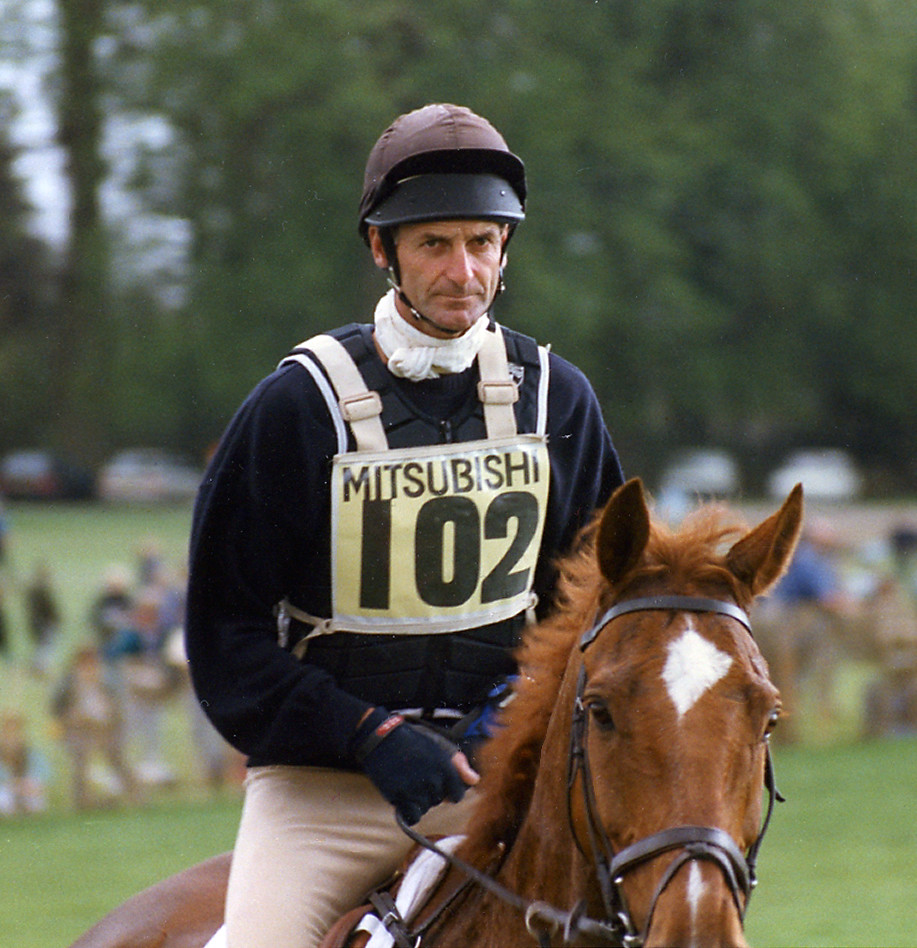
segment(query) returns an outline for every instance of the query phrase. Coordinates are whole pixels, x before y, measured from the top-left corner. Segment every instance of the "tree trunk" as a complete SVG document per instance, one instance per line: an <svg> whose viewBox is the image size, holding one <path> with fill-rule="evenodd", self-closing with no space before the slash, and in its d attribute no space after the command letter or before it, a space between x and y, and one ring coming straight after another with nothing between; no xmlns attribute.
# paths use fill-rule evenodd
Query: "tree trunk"
<svg viewBox="0 0 917 948"><path fill-rule="evenodd" d="M56 406L53 438L59 447L80 458L94 461L104 452L105 383L106 331L109 321L105 238L99 198L103 169L100 151L102 121L92 47L102 28L103 0L63 0L58 6L61 28L61 88L59 102L59 140L66 153L66 164L70 185L69 239L63 266L52 370Z"/></svg>

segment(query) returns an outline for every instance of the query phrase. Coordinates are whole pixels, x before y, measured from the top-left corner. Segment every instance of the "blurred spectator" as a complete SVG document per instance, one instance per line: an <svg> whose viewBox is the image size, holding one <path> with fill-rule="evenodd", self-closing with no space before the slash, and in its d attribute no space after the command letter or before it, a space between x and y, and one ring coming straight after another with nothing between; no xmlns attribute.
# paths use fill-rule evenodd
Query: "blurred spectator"
<svg viewBox="0 0 917 948"><path fill-rule="evenodd" d="M881 670L879 676L867 689L864 702L864 736L868 738L898 735L914 735L917 731L917 638L911 633L906 632L896 636L890 635L882 640Z"/></svg>
<svg viewBox="0 0 917 948"><path fill-rule="evenodd" d="M217 790L228 781L235 781L240 762L244 770L242 755L223 740L203 711L191 685L190 676L184 642L184 630L180 626L174 628L170 634L165 648L166 660L176 669L180 682L179 686L181 701L184 706L189 726L195 764L201 768L205 785L212 790Z"/></svg>
<svg viewBox="0 0 917 948"><path fill-rule="evenodd" d="M907 595L917 604L917 527L907 524L900 524L892 530L889 539L893 570Z"/></svg>
<svg viewBox="0 0 917 948"><path fill-rule="evenodd" d="M0 815L6 816L42 812L47 808L47 787L49 779L49 767L43 755L31 746L27 734L25 718L20 712L8 711L0 719Z"/></svg>
<svg viewBox="0 0 917 948"><path fill-rule="evenodd" d="M158 543L154 538L149 538L142 543L137 552L137 560L138 580L141 587L155 584L163 566L162 552Z"/></svg>
<svg viewBox="0 0 917 948"><path fill-rule="evenodd" d="M9 658L9 645L8 628L6 620L5 603L6 567L8 562L8 532L9 526L2 497L0 497L0 657Z"/></svg>
<svg viewBox="0 0 917 948"><path fill-rule="evenodd" d="M184 642L185 596L187 581L187 570L170 571L161 565L155 579L161 594L160 618L166 637L163 653L165 660L175 675L176 690L186 713L196 765L201 769L205 785L212 790L218 789L228 782L239 783L244 776L245 758L221 737L203 711L191 685L190 676Z"/></svg>
<svg viewBox="0 0 917 948"><path fill-rule="evenodd" d="M160 623L166 637L175 629L184 627L185 617L185 597L187 581L187 569L171 571L164 564L160 564L153 576L152 586L159 591L160 597L159 611L160 617Z"/></svg>
<svg viewBox="0 0 917 948"><path fill-rule="evenodd" d="M6 619L5 603L4 582L2 574L0 574L0 658L8 659L10 656L10 644L8 632L8 625Z"/></svg>
<svg viewBox="0 0 917 948"><path fill-rule="evenodd" d="M787 716L775 733L777 739L788 742L799 738L795 716L800 712L802 688L809 682L814 695L819 726L830 725L837 717L834 688L842 641L851 635L844 625L856 623L860 615L859 603L846 590L841 580L840 560L845 548L835 527L826 519L814 518L805 530L786 574L756 612L756 638L769 664L773 679L779 689Z"/></svg>
<svg viewBox="0 0 917 948"><path fill-rule="evenodd" d="M867 690L864 707L864 735L868 737L917 733L917 528L901 525L892 530L888 538L888 566L870 602L870 613L874 620L879 663L879 675Z"/></svg>
<svg viewBox="0 0 917 948"><path fill-rule="evenodd" d="M33 673L44 678L50 670L55 642L60 622L60 615L52 585L50 572L46 564L39 563L26 587L25 594L26 619L33 649L31 666Z"/></svg>
<svg viewBox="0 0 917 948"><path fill-rule="evenodd" d="M119 636L120 645L115 654L120 660L123 676L128 740L138 758L134 774L140 782L148 785L162 786L174 783L176 778L163 753L163 729L168 700L176 693L180 679L175 669L166 662L164 652L167 629L163 627L161 613L162 591L154 587L145 587L138 592L131 611L129 627Z"/></svg>
<svg viewBox="0 0 917 948"><path fill-rule="evenodd" d="M839 566L839 558L844 548L838 532L828 520L815 518L804 532L788 570L771 595L778 601L787 605L812 604L830 612L842 614L854 612L857 605L846 592L841 581Z"/></svg>
<svg viewBox="0 0 917 948"><path fill-rule="evenodd" d="M119 565L112 565L106 571L103 578L102 589L92 605L90 615L90 623L95 632L98 645L104 654L111 646L113 642L123 630L128 628L130 621L131 598L130 591L130 575L127 568Z"/></svg>
<svg viewBox="0 0 917 948"><path fill-rule="evenodd" d="M52 713L62 727L64 744L70 758L73 805L79 810L103 804L115 799L134 796L134 782L125 761L123 724L117 694L111 683L106 680L103 663L96 647L88 645L77 650L68 670L55 691L52 702Z"/></svg>

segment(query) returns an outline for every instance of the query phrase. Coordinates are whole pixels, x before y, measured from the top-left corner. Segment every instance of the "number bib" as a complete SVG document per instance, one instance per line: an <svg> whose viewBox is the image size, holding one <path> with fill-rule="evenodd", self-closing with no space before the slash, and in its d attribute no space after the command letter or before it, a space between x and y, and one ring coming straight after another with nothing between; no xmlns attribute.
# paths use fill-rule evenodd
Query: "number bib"
<svg viewBox="0 0 917 948"><path fill-rule="evenodd" d="M531 589L545 520L550 472L546 441L539 435L517 435L512 438L336 455L332 467L332 599L334 628L348 631L409 634L457 631L499 621L518 614L531 605Z"/></svg>

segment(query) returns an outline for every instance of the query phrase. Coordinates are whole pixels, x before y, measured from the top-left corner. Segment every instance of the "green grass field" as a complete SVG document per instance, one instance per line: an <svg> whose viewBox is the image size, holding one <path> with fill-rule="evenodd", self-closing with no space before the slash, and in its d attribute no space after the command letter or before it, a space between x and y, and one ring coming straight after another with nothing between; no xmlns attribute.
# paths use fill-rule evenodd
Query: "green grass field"
<svg viewBox="0 0 917 948"><path fill-rule="evenodd" d="M917 946L917 740L912 739L820 748L778 749L775 755L778 783L788 802L779 805L759 862L759 885L750 907L747 929L751 943L761 946Z"/></svg>
<svg viewBox="0 0 917 948"><path fill-rule="evenodd" d="M917 740L898 740L865 745L776 751L778 779L787 801L778 808L759 860L759 884L749 910L747 933L756 946L912 946L917 944ZM238 800L227 798L215 802L162 804L148 809L82 815L54 815L0 823L0 945L18 948L62 948L113 906L151 883L231 846L239 811Z"/></svg>
<svg viewBox="0 0 917 948"><path fill-rule="evenodd" d="M777 777L788 802L779 806L759 861L760 884L750 906L747 929L751 943L760 946L914 946L917 936L917 738L857 744L842 734L833 744L776 749ZM144 808L78 814L68 811L65 763L48 726L46 685L25 674L27 654L18 589L8 573L6 610L14 633L14 661L0 664L0 709L14 707L27 711L36 743L48 754L54 769L50 813L31 818L0 820L0 946L8 948L64 948L111 907L155 881L232 846L240 805L239 792L231 788L212 798L199 788L181 719L170 722L171 753L184 781L183 788L161 795ZM180 566L184 558L190 512L187 508L138 509L95 506L19 506L11 509L13 578L23 579L40 558L50 565L65 615L57 662L62 663L71 645L89 635L85 617L104 568L115 561L131 565L139 545L154 539L168 561Z"/></svg>

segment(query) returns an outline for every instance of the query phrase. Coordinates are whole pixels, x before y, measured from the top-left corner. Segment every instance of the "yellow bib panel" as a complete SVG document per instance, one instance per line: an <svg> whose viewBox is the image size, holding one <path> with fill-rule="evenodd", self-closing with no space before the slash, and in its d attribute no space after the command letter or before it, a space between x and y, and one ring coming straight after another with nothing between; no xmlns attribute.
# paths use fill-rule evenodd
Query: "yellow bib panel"
<svg viewBox="0 0 917 948"><path fill-rule="evenodd" d="M546 441L541 435L516 435L500 439L377 451L362 451L336 455L332 468L332 628L337 631L412 634L459 631L503 620L531 607L531 589L545 521L550 471Z"/></svg>

